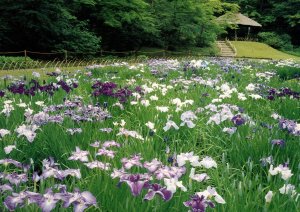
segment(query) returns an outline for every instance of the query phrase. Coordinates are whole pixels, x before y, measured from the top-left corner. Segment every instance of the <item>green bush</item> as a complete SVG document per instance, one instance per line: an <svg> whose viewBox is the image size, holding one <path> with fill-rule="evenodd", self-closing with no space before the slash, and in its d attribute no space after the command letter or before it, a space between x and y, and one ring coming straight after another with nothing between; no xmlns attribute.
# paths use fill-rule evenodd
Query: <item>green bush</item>
<svg viewBox="0 0 300 212"><path fill-rule="evenodd" d="M26 63L25 61L25 57L14 57L0 56L0 70L7 69L14 69L14 67L19 68L17 69L29 68L31 67L34 62L35 61L28 57L26 57Z"/></svg>
<svg viewBox="0 0 300 212"><path fill-rule="evenodd" d="M277 49L290 50L294 49L291 43L291 37L287 34L282 34L280 35L275 32L262 32L258 34L258 37L261 39L259 40Z"/></svg>
<svg viewBox="0 0 300 212"><path fill-rule="evenodd" d="M279 77L280 78L284 80L288 80L293 79L300 78L300 68L294 67L282 67L277 69L277 73Z"/></svg>

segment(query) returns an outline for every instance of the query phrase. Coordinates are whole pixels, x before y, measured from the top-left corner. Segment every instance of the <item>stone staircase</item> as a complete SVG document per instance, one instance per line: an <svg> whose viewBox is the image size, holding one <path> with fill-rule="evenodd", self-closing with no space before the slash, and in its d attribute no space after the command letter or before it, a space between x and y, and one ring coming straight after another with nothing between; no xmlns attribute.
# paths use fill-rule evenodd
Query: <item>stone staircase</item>
<svg viewBox="0 0 300 212"><path fill-rule="evenodd" d="M236 53L234 49L225 41L217 41L217 45L220 50L220 55L223 57L235 57L236 55Z"/></svg>

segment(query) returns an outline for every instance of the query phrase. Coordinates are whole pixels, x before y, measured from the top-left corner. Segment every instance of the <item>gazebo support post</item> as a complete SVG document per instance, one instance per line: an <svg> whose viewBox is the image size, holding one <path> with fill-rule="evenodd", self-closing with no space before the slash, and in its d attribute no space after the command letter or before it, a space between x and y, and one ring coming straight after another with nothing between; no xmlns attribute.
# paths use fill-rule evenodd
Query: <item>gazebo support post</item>
<svg viewBox="0 0 300 212"><path fill-rule="evenodd" d="M249 25L248 29L247 40L249 40L250 36L250 32L251 28Z"/></svg>
<svg viewBox="0 0 300 212"><path fill-rule="evenodd" d="M235 27L235 41L237 41L237 29Z"/></svg>

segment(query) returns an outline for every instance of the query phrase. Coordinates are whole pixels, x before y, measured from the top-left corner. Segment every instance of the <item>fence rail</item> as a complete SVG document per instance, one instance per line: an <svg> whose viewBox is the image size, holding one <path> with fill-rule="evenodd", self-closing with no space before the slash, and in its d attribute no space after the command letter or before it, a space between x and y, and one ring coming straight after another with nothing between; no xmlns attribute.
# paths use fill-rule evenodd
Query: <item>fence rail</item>
<svg viewBox="0 0 300 212"><path fill-rule="evenodd" d="M24 50L22 51L0 52L0 56L4 55L7 56L7 55L11 56L13 55L24 56L24 60L16 62L0 62L0 70L10 70L33 69L42 69L62 67L81 67L98 64L107 65L107 64L116 63L126 62L131 63L136 63L143 62L147 59L162 59L160 58L169 59L196 59L200 57L211 57L214 55L206 55L191 51L192 50L184 51L170 51L166 50L148 51L128 51L124 52L120 51L119 52L111 51L87 52L74 52L70 51L58 52L40 52ZM42 60L33 60L29 59L29 55L60 55L60 57L55 57L54 59ZM93 53L100 53L100 55L95 58L91 59L77 59L79 58L70 56L70 55L75 54L90 54ZM121 53L126 55L123 57L118 57ZM262 59L271 59L269 58L259 58ZM239 59L246 59L244 57ZM247 58L250 59L256 59L254 58ZM114 54L118 56L116 57L114 55ZM238 57L234 57L238 59Z"/></svg>
<svg viewBox="0 0 300 212"><path fill-rule="evenodd" d="M24 61L12 62L13 61L7 62L0 62L0 70L14 70L27 69L44 68L69 67L77 67L90 65L97 64L103 64L121 62L141 62L148 58L164 58L168 59L181 57L185 57L213 56L211 55L201 55L197 53L190 51L170 51L166 50L148 51L111 51L101 50L97 52L75 52L71 51L51 52L42 52L26 50L20 51L0 52L0 56L24 56ZM82 58L86 55L92 55L90 54L97 55L97 58L91 59L77 59ZM42 60L30 60L32 59L29 57L36 58L42 57ZM46 59L48 55L52 59Z"/></svg>

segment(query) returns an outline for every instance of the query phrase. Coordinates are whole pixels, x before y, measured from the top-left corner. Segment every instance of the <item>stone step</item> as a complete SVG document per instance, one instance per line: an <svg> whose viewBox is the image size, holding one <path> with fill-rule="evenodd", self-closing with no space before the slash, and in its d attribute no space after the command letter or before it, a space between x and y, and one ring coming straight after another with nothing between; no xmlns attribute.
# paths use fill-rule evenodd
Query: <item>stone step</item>
<svg viewBox="0 0 300 212"><path fill-rule="evenodd" d="M235 52L231 49L222 49L222 52Z"/></svg>
<svg viewBox="0 0 300 212"><path fill-rule="evenodd" d="M235 52L234 51L227 43L228 42L222 41L217 41L216 43L218 47L219 47L221 52L220 51L221 56L226 57L233 57L235 56Z"/></svg>

